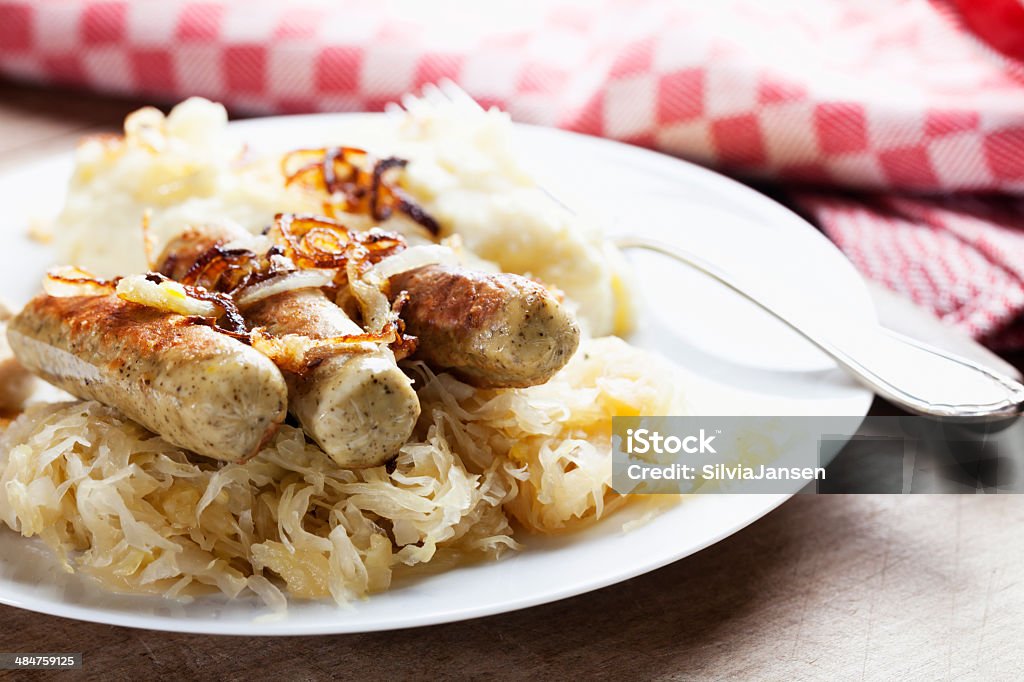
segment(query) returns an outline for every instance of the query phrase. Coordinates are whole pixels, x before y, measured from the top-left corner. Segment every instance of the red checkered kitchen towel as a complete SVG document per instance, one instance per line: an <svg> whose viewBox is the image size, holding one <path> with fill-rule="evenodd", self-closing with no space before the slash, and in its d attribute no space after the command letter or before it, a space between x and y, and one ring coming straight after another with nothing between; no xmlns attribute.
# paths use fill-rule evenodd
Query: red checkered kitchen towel
<svg viewBox="0 0 1024 682"><path fill-rule="evenodd" d="M866 275L934 310L939 317L997 348L1024 348L1024 81L1019 63L989 48L965 28L965 17L940 0L567 1L510 3L321 1L279 2L192 2L0 1L0 74L29 81L66 84L166 101L197 94L220 100L241 113L374 110L427 82L451 78L482 102L506 108L516 120L556 126L639 144L747 176L785 181L794 198Z"/></svg>

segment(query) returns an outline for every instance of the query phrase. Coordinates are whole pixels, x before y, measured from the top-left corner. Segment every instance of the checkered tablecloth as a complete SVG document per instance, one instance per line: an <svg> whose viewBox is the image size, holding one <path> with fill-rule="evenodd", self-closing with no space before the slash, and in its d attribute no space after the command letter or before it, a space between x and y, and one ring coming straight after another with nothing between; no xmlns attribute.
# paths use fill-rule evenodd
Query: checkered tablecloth
<svg viewBox="0 0 1024 682"><path fill-rule="evenodd" d="M0 74L29 81L66 84L164 101L202 94L246 113L375 110L426 83L450 77L481 102L506 108L516 120L560 127L650 147L737 174L786 182L794 202L808 212L865 274L933 309L938 316L996 347L1024 346L1015 324L1024 306L1024 209L1016 197L1024 193L1024 66L989 49L963 27L955 10L938 0L731 0L727 2L618 0L497 3L439 2L192 2L0 1Z"/></svg>

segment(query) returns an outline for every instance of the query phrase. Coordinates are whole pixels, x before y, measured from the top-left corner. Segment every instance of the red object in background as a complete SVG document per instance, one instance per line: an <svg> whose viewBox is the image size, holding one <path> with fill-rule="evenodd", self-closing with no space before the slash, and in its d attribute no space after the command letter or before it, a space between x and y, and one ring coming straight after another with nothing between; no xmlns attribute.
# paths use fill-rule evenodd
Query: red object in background
<svg viewBox="0 0 1024 682"><path fill-rule="evenodd" d="M953 0L953 4L957 7L967 27L993 48L1010 57L1024 61L1024 0Z"/></svg>

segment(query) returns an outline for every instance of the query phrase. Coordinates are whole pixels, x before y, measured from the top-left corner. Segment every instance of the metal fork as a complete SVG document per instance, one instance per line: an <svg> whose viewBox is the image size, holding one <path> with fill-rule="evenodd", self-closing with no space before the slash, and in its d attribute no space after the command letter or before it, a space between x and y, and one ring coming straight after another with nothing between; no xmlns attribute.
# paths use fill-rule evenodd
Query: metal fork
<svg viewBox="0 0 1024 682"><path fill-rule="evenodd" d="M817 317L788 309L784 303L771 301L735 274L728 272L679 246L640 237L618 236L610 239L619 248L625 250L645 250L663 255L714 279L776 318L829 356L853 378L882 397L912 413L965 422L1009 421L1024 412L1024 385L1012 378L971 360L926 344L871 323L843 336L809 322ZM390 113L427 111L438 106L453 106L467 112L483 113L484 109L454 82L444 80L435 85L424 85L421 96L405 95L400 103L387 106ZM550 198L568 211L573 210L547 190L540 187Z"/></svg>

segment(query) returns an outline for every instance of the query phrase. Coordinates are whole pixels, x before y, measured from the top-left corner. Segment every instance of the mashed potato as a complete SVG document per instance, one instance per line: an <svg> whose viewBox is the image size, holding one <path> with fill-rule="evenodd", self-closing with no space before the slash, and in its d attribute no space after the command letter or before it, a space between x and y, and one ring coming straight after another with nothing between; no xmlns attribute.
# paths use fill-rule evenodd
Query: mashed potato
<svg viewBox="0 0 1024 682"><path fill-rule="evenodd" d="M124 138L99 137L86 139L77 149L75 168L63 209L55 221L53 239L60 263L76 265L106 277L147 271L141 224L148 211L151 232L159 245L190 225L228 225L258 232L271 223L276 212L315 212L320 205L298 191L285 189L276 159L243 159L244 145L226 135L227 115L223 106L193 97L175 107L167 117L154 108L143 108L126 117Z"/></svg>

